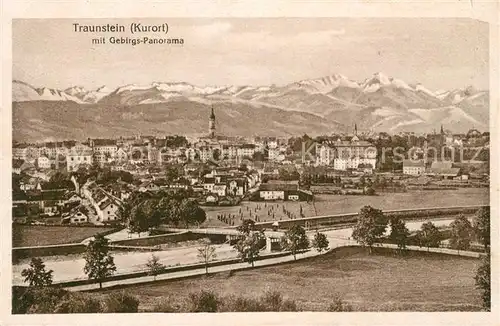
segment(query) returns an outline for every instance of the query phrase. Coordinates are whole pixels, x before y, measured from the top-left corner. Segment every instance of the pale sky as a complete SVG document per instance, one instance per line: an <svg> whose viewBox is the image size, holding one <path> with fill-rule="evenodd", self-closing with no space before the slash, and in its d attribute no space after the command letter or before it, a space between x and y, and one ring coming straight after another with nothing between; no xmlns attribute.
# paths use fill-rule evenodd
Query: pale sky
<svg viewBox="0 0 500 326"><path fill-rule="evenodd" d="M281 85L305 79L316 78L339 73L359 82L379 71L410 83L421 83L431 90L460 88L470 85L480 89L488 89L488 24L470 19L426 18L300 18L233 18L229 19L185 18L141 19L30 19L13 21L13 78L24 81L36 87L65 88L76 85L91 89L104 85L112 88L128 84L148 84L155 81L168 82L188 82L199 86L212 85ZM184 46L114 44L92 45L91 38L101 36L131 36L128 29L131 22L146 24L169 23L169 35L157 34L163 38L184 37ZM87 24L123 24L127 29L126 33L75 33L72 23ZM147 33L143 36L149 36L155 33Z"/></svg>

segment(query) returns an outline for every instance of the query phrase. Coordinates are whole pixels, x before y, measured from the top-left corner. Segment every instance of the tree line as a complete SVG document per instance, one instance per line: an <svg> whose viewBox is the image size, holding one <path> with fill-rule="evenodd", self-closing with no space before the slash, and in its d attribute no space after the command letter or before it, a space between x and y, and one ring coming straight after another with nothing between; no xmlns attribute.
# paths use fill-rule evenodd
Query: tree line
<svg viewBox="0 0 500 326"><path fill-rule="evenodd" d="M202 223L206 220L206 213L198 204L196 200L188 198L188 193L183 189L177 189L174 191L161 191L153 193L149 192L136 192L132 193L128 200L120 207L119 215L126 224L130 232L135 233L144 232L163 224L188 227L192 225L198 225Z"/></svg>

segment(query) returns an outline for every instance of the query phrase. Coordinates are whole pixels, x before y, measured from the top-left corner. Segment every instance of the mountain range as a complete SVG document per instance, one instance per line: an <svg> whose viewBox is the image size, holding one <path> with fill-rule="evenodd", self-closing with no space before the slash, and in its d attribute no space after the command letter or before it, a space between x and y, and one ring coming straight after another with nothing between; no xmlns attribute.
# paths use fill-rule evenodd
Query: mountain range
<svg viewBox="0 0 500 326"><path fill-rule="evenodd" d="M282 86L197 86L183 82L156 82L146 85L126 85L114 89L103 86L91 91L77 85L63 90L42 87L36 88L24 82L14 80L12 92L13 110L13 137L19 141L31 141L43 139L80 139L88 137L106 137L119 135L148 134L182 134L196 136L206 134L210 107L215 107L218 132L228 135L250 136L255 135L289 136L303 134L317 135L352 131L352 126L356 123L359 130L369 132L386 131L392 133L402 131L429 132L439 129L442 123L446 129L455 132L465 132L471 128L487 130L489 122L489 92L476 90L471 87L461 89L433 91L420 84L409 84L402 80L377 73L361 82L354 81L340 74L300 81Z"/></svg>

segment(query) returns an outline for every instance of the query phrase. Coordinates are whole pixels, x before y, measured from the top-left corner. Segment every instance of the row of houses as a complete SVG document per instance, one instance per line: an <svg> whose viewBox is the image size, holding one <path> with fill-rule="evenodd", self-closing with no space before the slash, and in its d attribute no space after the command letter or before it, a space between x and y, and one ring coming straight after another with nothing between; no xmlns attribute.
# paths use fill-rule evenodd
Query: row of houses
<svg viewBox="0 0 500 326"><path fill-rule="evenodd" d="M447 179L454 178L467 179L467 174L460 174L460 168L453 167L453 163L444 161L433 161L430 166L427 166L424 160L403 160L403 174L417 176L422 175L442 177Z"/></svg>

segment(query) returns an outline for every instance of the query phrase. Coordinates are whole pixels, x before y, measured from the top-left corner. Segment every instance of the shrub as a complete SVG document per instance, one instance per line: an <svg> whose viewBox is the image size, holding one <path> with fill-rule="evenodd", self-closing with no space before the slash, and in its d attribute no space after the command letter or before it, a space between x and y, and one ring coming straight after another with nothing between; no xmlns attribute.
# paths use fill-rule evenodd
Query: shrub
<svg viewBox="0 0 500 326"><path fill-rule="evenodd" d="M129 313L138 311L139 301L135 297L128 295L123 292L115 293L111 294L104 300L105 306L104 312L113 313L125 313L129 312Z"/></svg>
<svg viewBox="0 0 500 326"><path fill-rule="evenodd" d="M353 310L351 305L348 304L343 301L340 296L335 296L332 303L329 306L327 310L327 311L332 312L346 312L351 311Z"/></svg>
<svg viewBox="0 0 500 326"><path fill-rule="evenodd" d="M158 303L153 307L152 312L153 312L173 313L178 312L185 312L185 309L180 305L176 303L169 300L162 300L162 301Z"/></svg>
<svg viewBox="0 0 500 326"><path fill-rule="evenodd" d="M219 310L230 312L254 312L265 311L264 307L261 304L257 299L253 298L247 298L239 296L238 297L232 296L225 299L224 301L226 304Z"/></svg>
<svg viewBox="0 0 500 326"><path fill-rule="evenodd" d="M283 301L280 308L280 311L293 312L299 311L298 310L298 309L295 301L293 300L287 299Z"/></svg>
<svg viewBox="0 0 500 326"><path fill-rule="evenodd" d="M216 294L211 291L202 290L200 293L192 293L189 295L190 305L190 312L217 312L218 308L223 302L218 298Z"/></svg>
<svg viewBox="0 0 500 326"><path fill-rule="evenodd" d="M68 295L67 291L62 289L46 287L40 288L30 288L28 289L14 286L12 296L12 310L13 314L32 314L53 313L57 303L61 301L62 298Z"/></svg>
<svg viewBox="0 0 500 326"><path fill-rule="evenodd" d="M274 291L266 291L266 293L262 296L261 301L261 302L265 309L265 311L280 311L281 306L283 302L283 297L280 292Z"/></svg>
<svg viewBox="0 0 500 326"><path fill-rule="evenodd" d="M54 313L98 313L102 311L100 301L94 299L88 296L89 295L77 294L73 294L65 299L58 303L54 310Z"/></svg>

